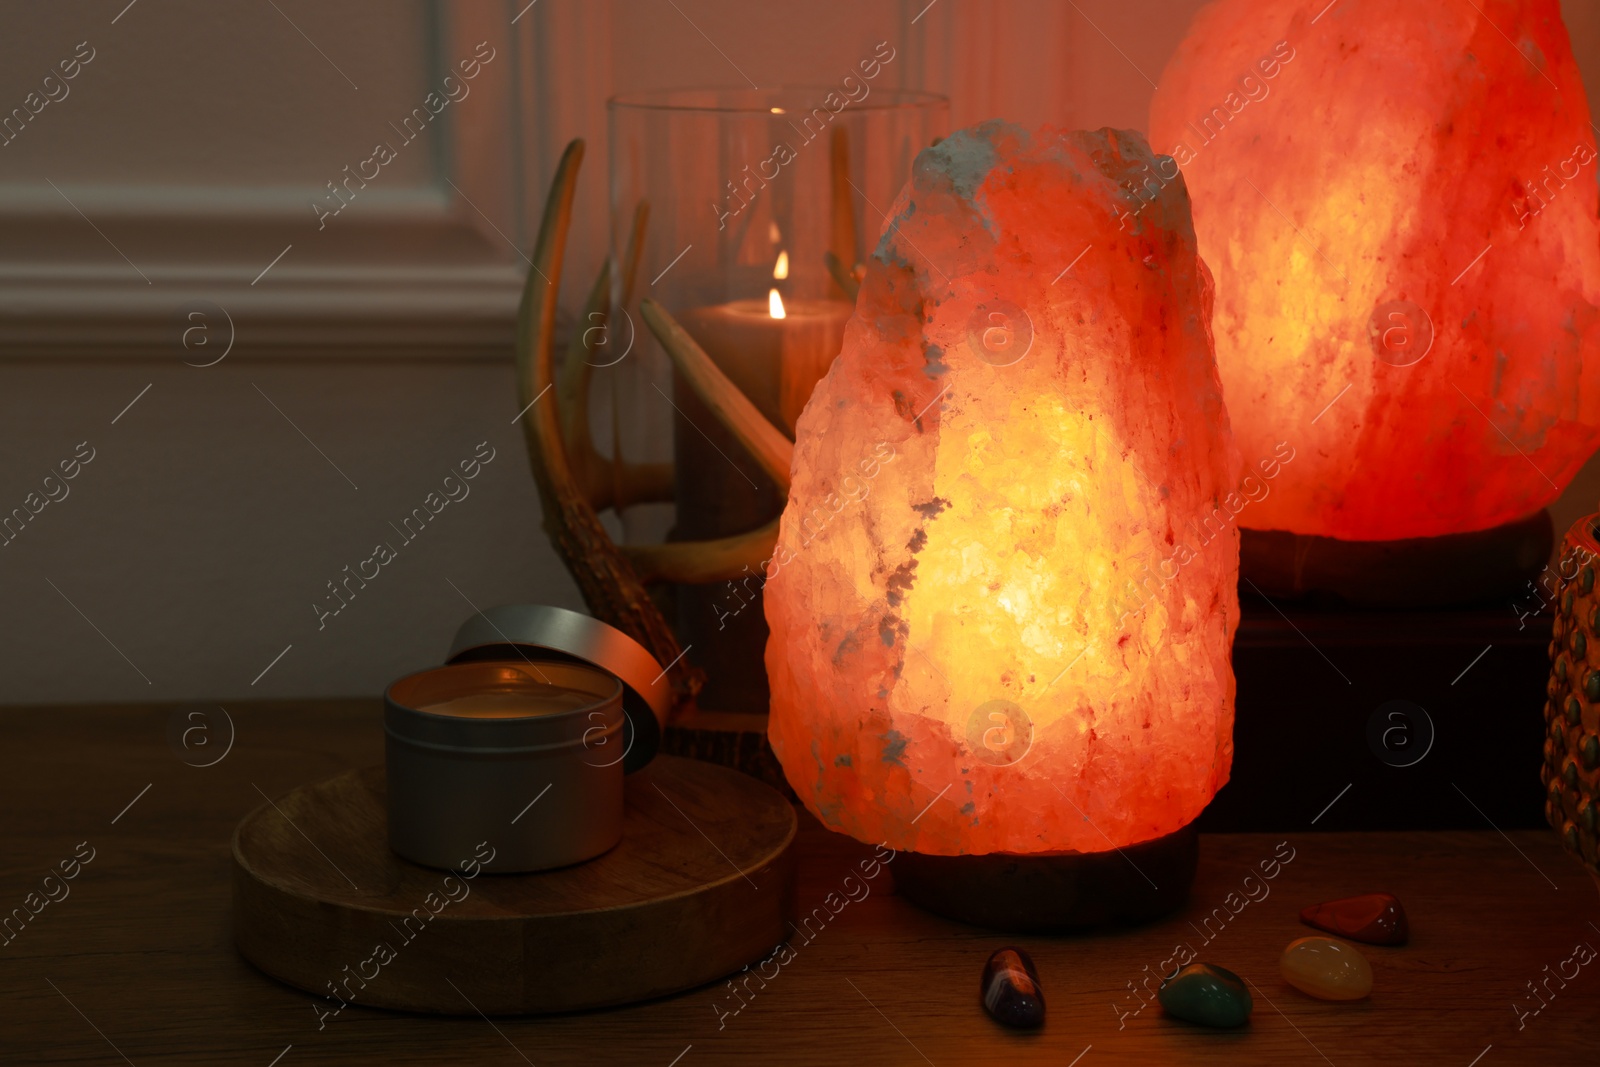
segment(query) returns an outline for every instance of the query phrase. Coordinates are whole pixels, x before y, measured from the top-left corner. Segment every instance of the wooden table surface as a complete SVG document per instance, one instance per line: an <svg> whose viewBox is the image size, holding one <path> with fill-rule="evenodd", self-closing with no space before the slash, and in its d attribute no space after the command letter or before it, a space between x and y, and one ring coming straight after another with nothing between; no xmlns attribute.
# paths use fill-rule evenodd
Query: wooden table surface
<svg viewBox="0 0 1600 1067"><path fill-rule="evenodd" d="M846 875L871 850L806 823L802 833L800 910L846 900L764 983L752 979L742 1007L724 983L629 1008L550 1018L427 1018L352 1007L319 1027L314 998L262 976L236 955L230 937L230 832L247 811L299 784L382 759L380 715L375 701L229 706L236 737L226 756L210 767L187 766L169 740L170 707L5 709L0 714L4 753L0 912L20 907L61 862L94 851L61 900L47 904L0 952L0 1064L524 1064L935 1064L1444 1064L1594 1063L1600 1046L1600 960L1554 978L1580 943L1600 949L1600 897L1590 876L1545 833L1322 834L1309 827L1287 834L1206 836L1191 902L1182 913L1144 929L1075 937L1003 937L924 914L893 894L890 874L846 884ZM1377 979L1371 999L1346 1006L1315 1001L1285 985L1276 958L1289 940L1311 932L1295 919L1301 905L1372 889L1392 890L1407 904L1414 934L1403 949L1366 948ZM1254 1019L1239 1032L1210 1031L1175 1022L1131 991L1181 944L1251 980L1257 991ZM992 1023L976 1003L980 970L989 952L1012 942L1035 957L1048 1001L1048 1025L1036 1034L1009 1032ZM1263 861L1293 851L1272 881L1244 881ZM209 757L222 753L228 728L213 708ZM1527 983L1550 989L1539 1012Z"/></svg>

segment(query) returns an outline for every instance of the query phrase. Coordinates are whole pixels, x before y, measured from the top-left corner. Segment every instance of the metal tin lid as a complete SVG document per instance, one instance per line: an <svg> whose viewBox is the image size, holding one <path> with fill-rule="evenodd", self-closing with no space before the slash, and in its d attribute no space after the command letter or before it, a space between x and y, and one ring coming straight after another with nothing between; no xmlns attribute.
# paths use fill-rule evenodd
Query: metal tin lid
<svg viewBox="0 0 1600 1067"><path fill-rule="evenodd" d="M503 605L477 613L461 625L452 641L447 663L495 659L533 659L525 649L540 649L540 659L567 658L599 667L617 677L623 685L625 771L632 772L648 764L658 750L672 700L665 670L643 646L620 630L590 616L550 605Z"/></svg>

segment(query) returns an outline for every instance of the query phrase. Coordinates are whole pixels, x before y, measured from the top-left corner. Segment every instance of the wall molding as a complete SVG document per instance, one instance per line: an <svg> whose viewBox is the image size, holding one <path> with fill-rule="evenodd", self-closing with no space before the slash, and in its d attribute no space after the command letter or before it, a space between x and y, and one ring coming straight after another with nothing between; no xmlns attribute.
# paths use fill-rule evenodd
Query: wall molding
<svg viewBox="0 0 1600 1067"><path fill-rule="evenodd" d="M66 190L94 225L73 211L21 214L0 195L0 229L9 235L0 259L0 358L157 358L198 359L183 346L188 311L207 301L221 308L232 323L233 353L246 357L331 352L364 358L452 355L504 358L512 342L512 325L523 274L498 237L498 249L453 204L437 194L378 199L317 232L305 202L288 208L267 195L253 203L236 196L230 210L216 213L167 211L147 203L108 204L107 199ZM167 254L151 259L139 250L159 245ZM201 320L221 330L223 322Z"/></svg>
<svg viewBox="0 0 1600 1067"><path fill-rule="evenodd" d="M434 85L483 40L499 53L474 82L466 112L445 108L428 131L432 181L425 186L362 189L348 208L320 225L310 205L317 189L118 186L112 171L88 181L0 188L0 360L195 360L202 357L182 346L189 312L207 301L225 312L209 344L233 337L230 358L508 359L514 342L515 314L549 178L567 136L589 137L581 224L574 228L565 306L581 300L588 278L605 254L604 153L604 99L610 94L610 1L532 7L513 25L526 0L485 4L431 3L424 12L433 45L425 78ZM586 48L569 52L551 45L553 34L576 34Z"/></svg>

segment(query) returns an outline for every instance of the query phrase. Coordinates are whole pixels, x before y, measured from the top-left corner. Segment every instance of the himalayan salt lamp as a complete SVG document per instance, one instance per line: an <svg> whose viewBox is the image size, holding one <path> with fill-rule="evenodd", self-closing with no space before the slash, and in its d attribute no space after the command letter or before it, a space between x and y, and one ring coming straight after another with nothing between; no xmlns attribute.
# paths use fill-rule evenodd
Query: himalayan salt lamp
<svg viewBox="0 0 1600 1067"><path fill-rule="evenodd" d="M1600 442L1600 251L1595 152L1588 105L1556 0L1485 0L1462 4L1422 0L1216 0L1199 13L1152 97L1150 127L1155 148L1173 154L1193 196L1198 248L1216 277L1215 344L1228 408L1244 462L1251 465L1286 442L1298 456L1265 497L1245 505L1236 519L1244 527L1356 541L1389 541L1485 531L1535 514L1555 499Z"/></svg>
<svg viewBox="0 0 1600 1067"><path fill-rule="evenodd" d="M1229 776L1234 687L1228 653L1237 622L1237 534L1230 526L1203 540L1196 528L1238 476L1207 327L1209 278L1196 256L1187 196L1174 167L1133 132L1040 132L993 121L955 134L920 154L873 253L841 353L798 420L791 489L766 587L771 743L796 794L827 827L931 858L1098 853L1129 869L1115 851L1183 831ZM1123 187L1139 173L1164 166L1174 177L1145 199ZM905 891L908 856L896 861L897 882Z"/></svg>

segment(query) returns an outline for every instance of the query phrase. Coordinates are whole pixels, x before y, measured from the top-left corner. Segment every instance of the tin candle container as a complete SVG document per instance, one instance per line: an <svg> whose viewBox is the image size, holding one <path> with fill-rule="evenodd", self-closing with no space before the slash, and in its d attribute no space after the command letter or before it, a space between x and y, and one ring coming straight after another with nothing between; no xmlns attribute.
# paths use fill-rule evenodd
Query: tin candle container
<svg viewBox="0 0 1600 1067"><path fill-rule="evenodd" d="M389 846L402 857L425 866L450 870L469 860L480 841L494 848L493 873L529 872L576 864L606 852L620 840L623 821L624 767L614 755L622 749L623 685L614 675L586 664L524 659L457 663L413 674L394 683L384 696Z"/></svg>

